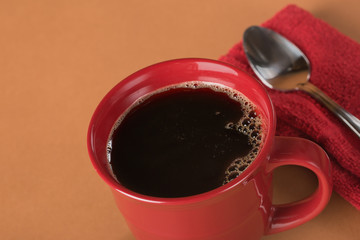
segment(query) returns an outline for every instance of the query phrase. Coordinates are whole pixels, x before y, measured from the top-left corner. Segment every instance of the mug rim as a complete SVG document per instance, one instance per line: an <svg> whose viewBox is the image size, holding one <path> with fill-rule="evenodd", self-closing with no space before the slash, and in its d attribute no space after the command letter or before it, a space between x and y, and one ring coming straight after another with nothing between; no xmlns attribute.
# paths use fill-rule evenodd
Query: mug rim
<svg viewBox="0 0 360 240"><path fill-rule="evenodd" d="M109 91L104 96L97 106L91 118L88 129L87 136L87 147L89 156L93 166L102 179L110 186L111 190L119 192L131 198L142 202L175 205L188 204L205 200L229 191L237 186L242 184L254 174L263 161L267 160L274 139L276 126L275 113L272 102L264 86L256 79L241 69L227 63L216 60L201 58L182 58L169 60L156 63L143 68L135 72L122 80L118 83ZM155 68L162 67L165 65L180 63L210 63L219 65L230 69L240 74L241 77L246 77L251 81L255 81L259 88L266 103L269 115L269 124L263 145L259 153L251 164L236 178L228 183L207 192L184 197L169 198L149 196L135 192L119 184L110 173L105 173L100 168L93 149L93 127L96 120L102 113L102 107L109 98L113 95L116 90L125 79L129 81L136 76L147 73Z"/></svg>

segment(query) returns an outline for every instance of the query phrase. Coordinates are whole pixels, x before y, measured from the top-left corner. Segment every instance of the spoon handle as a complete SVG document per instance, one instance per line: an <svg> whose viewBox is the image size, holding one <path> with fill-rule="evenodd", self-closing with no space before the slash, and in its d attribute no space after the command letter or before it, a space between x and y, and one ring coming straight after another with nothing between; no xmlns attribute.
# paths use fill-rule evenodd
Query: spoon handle
<svg viewBox="0 0 360 240"><path fill-rule="evenodd" d="M298 85L298 89L302 90L306 92L316 99L326 107L333 113L344 123L360 138L360 120L350 113L343 108L334 101L314 85L309 82L306 82L306 83Z"/></svg>

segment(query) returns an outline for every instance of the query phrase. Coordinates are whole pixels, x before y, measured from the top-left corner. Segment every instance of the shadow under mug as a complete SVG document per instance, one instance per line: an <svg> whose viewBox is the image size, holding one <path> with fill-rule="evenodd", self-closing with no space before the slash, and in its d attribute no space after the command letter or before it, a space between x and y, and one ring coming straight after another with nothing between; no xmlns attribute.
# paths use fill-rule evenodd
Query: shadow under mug
<svg viewBox="0 0 360 240"><path fill-rule="evenodd" d="M330 162L327 155L319 146L312 142L301 138L283 137L275 136L276 120L272 103L266 91L258 81L237 68L221 62L213 60L189 58L166 61L145 68L136 72L120 82L104 97L93 114L88 131L88 150L92 163L99 174L110 187L115 198L117 206L123 215L131 231L137 239L152 240L179 240L183 239L202 240L233 240L237 239L258 240L264 235L275 233L295 227L311 219L320 213L329 201L332 189ZM262 116L262 123L265 130L262 147L256 158L240 176L228 183L211 191L193 196L178 198L161 198L142 195L125 188L113 178L109 171L106 150L107 141L113 125L124 112L137 100L145 95L170 85L178 84L190 81L198 81L214 84L224 85L243 93L250 101L254 103ZM315 192L307 198L293 203L278 205L272 204L272 173L275 168L285 165L298 165L309 169L316 174L318 181L318 186Z"/></svg>

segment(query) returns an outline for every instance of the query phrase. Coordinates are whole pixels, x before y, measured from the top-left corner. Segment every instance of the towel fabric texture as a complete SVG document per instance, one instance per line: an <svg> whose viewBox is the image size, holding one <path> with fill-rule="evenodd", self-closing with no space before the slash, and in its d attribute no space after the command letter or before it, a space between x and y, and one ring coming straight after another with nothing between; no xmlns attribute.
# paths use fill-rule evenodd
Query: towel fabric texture
<svg viewBox="0 0 360 240"><path fill-rule="evenodd" d="M308 58L311 64L311 74L310 81L341 106L360 119L360 45L323 21L315 17L308 12L294 5L289 5L279 12L271 19L261 25L281 34L298 46ZM313 141L320 145L328 154L332 162L334 190L360 211L360 139L352 132L329 111L306 93L300 91L282 92L267 88L274 105L277 118L277 135L302 137ZM243 49L242 42L232 47L228 53L220 58L220 61L224 61L244 70L255 77L253 72L248 63Z"/></svg>

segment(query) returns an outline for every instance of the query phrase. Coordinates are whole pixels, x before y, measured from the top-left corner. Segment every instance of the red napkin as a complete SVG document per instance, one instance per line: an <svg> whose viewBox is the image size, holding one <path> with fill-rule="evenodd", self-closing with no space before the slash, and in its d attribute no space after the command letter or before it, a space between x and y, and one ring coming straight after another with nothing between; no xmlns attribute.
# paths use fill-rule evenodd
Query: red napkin
<svg viewBox="0 0 360 240"><path fill-rule="evenodd" d="M306 11L294 5L289 5L282 10L262 25L271 29L281 34L297 45L307 56L311 64L311 76L310 81L343 107L358 118L360 118L360 45L321 20L316 18ZM331 113L310 96L300 91L284 93L267 88L274 105L277 117L277 135L304 137L317 143L325 149L332 161L334 190L360 211L360 139L346 127ZM229 63L242 69L255 76L246 59L241 41L233 47L226 55L221 57L220 60Z"/></svg>

